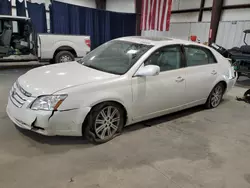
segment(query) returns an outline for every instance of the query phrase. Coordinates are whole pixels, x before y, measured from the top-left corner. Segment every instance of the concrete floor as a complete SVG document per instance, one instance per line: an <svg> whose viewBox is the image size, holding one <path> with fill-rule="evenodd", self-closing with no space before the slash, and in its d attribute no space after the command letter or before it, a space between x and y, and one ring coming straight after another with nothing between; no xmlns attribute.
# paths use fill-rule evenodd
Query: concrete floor
<svg viewBox="0 0 250 188"><path fill-rule="evenodd" d="M250 116L250 105L235 100L236 95L242 96L246 89L237 87L227 95L224 101L216 110L204 110L200 107L149 121L152 126L148 127L138 124L125 129L124 134L105 144L96 146L87 143L80 138L62 137L45 137L29 132L17 129L8 118L5 112L5 107L7 102L8 92L16 78L28 70L27 66L25 69L0 70L0 188L120 188L153 188L178 188L182 187L189 188L199 187L212 188L250 188ZM244 80L240 83L244 85L249 81Z"/></svg>

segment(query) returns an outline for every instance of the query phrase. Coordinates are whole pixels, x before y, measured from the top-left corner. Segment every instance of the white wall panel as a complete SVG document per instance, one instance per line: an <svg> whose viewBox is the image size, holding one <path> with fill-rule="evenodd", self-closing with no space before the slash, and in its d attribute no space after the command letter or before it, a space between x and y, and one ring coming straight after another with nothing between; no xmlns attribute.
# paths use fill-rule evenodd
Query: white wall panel
<svg viewBox="0 0 250 188"><path fill-rule="evenodd" d="M244 4L249 4L249 0L224 0L224 5L231 5Z"/></svg>
<svg viewBox="0 0 250 188"><path fill-rule="evenodd" d="M180 10L184 9L188 9L199 8L200 6L200 0L180 0L179 4L179 8Z"/></svg>
<svg viewBox="0 0 250 188"><path fill-rule="evenodd" d="M201 22L199 23L191 23L190 31L189 36L193 35L197 36L197 39L200 40L201 43L208 42L209 35L210 23L211 22Z"/></svg>
<svg viewBox="0 0 250 188"><path fill-rule="evenodd" d="M188 40L189 35L190 31L191 24L189 23L172 23L170 26L170 30L168 32L154 31L144 31L142 32L142 36L162 36L176 38L187 40Z"/></svg>
<svg viewBox="0 0 250 188"><path fill-rule="evenodd" d="M222 11L221 20L222 21L231 21L246 20L250 20L250 8L247 8L243 9L234 9L226 10Z"/></svg>
<svg viewBox="0 0 250 188"><path fill-rule="evenodd" d="M198 20L198 14L200 13L196 12L192 12L194 13L184 13L172 14L171 17L171 23L180 22L197 22Z"/></svg>
<svg viewBox="0 0 250 188"><path fill-rule="evenodd" d="M107 0L106 3L106 10L117 12L136 13L135 12L135 1L133 0Z"/></svg>
<svg viewBox="0 0 250 188"><path fill-rule="evenodd" d="M202 22L198 23L171 23L169 32L151 31L143 31L142 34L144 36L163 36L167 37L178 38L188 40L188 38L192 35L196 35L198 39L199 39L201 43L208 42L210 23L208 22ZM239 21L237 22L220 22L217 35L216 43L228 49L236 46L239 47L244 44L243 41L244 35L243 31L250 28L250 21ZM247 38L247 41L250 45L250 34Z"/></svg>
<svg viewBox="0 0 250 188"><path fill-rule="evenodd" d="M204 7L212 7L213 3L213 0L205 0L205 4Z"/></svg>
<svg viewBox="0 0 250 188"><path fill-rule="evenodd" d="M179 10L179 6L180 0L173 0L172 3L172 10Z"/></svg>
<svg viewBox="0 0 250 188"><path fill-rule="evenodd" d="M203 14L202 21L205 22L210 22L211 20L211 11L204 11Z"/></svg>
<svg viewBox="0 0 250 188"><path fill-rule="evenodd" d="M190 31L191 24L189 23L173 23L175 24L171 24L170 29L169 36L174 38L185 39L183 40L188 40L189 35Z"/></svg>
<svg viewBox="0 0 250 188"><path fill-rule="evenodd" d="M220 22L217 35L216 42L218 44L228 49L236 46L239 47L244 44L243 41L244 35L243 31L250 28L250 21L239 21L235 23L233 22ZM250 45L250 35L247 39L247 40Z"/></svg>

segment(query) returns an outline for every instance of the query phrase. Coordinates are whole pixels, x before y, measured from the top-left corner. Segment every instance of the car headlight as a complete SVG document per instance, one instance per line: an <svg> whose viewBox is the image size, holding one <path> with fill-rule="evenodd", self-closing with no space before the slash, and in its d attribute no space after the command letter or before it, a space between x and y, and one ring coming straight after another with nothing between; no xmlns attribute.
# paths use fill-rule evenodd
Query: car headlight
<svg viewBox="0 0 250 188"><path fill-rule="evenodd" d="M30 108L33 110L41 110L50 111L57 110L58 108L67 97L67 95L50 95L46 96L41 96L36 99L32 104Z"/></svg>

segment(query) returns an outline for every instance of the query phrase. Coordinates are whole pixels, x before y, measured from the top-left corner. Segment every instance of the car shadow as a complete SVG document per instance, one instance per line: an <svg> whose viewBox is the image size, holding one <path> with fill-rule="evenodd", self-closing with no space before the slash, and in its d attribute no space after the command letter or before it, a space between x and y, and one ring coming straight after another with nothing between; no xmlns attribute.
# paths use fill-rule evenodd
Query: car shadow
<svg viewBox="0 0 250 188"><path fill-rule="evenodd" d="M187 109L177 112L166 115L159 117L148 120L134 124L128 126L124 128L124 134L129 133L129 132L139 130L145 128L154 126L160 124L175 120L180 118L188 116L192 114L194 114L198 112L206 110L203 105L202 105ZM222 103L226 102L227 101L223 100Z"/></svg>
<svg viewBox="0 0 250 188"><path fill-rule="evenodd" d="M130 125L124 128L123 133L124 134L128 134L133 131L136 131L145 128L151 127L160 124L175 120L179 118L185 117L195 113L200 112L206 110L203 105L202 105L187 109L177 112L159 117L155 118L145 121ZM90 147L92 146L87 140L82 137L78 137L60 136L46 136L27 130L22 129L17 126L16 127L23 135L28 137L39 143L43 144L54 145L83 145L83 144ZM222 105L230 101L229 99L223 99L222 104L221 102Z"/></svg>
<svg viewBox="0 0 250 188"><path fill-rule="evenodd" d="M250 79L247 77L242 76L237 80L236 85L237 86L245 88L250 88Z"/></svg>
<svg viewBox="0 0 250 188"><path fill-rule="evenodd" d="M82 137L58 136L47 136L41 135L35 132L31 132L33 131L23 129L17 126L16 125L16 130L17 128L19 132L25 136L30 138L37 142L42 143L40 144L58 145L81 145L89 143Z"/></svg>

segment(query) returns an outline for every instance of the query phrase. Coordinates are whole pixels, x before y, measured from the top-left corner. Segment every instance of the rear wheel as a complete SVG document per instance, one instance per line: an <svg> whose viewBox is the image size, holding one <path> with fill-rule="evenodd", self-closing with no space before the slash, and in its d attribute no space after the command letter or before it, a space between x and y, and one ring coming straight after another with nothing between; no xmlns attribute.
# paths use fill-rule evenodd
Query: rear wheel
<svg viewBox="0 0 250 188"><path fill-rule="evenodd" d="M213 89L209 96L205 105L207 106L205 107L209 109L213 108L216 108L221 103L225 89L225 87L223 83L220 83L216 85Z"/></svg>
<svg viewBox="0 0 250 188"><path fill-rule="evenodd" d="M74 61L74 56L71 52L67 51L61 51L57 53L55 57L55 63L62 63L67 62Z"/></svg>
<svg viewBox="0 0 250 188"><path fill-rule="evenodd" d="M112 139L116 136L120 134L124 124L124 112L123 108L119 105L115 103L111 102L106 102L96 106L93 108L88 116L88 121L84 131L84 134L85 138L91 142L98 143L104 143Z"/></svg>

